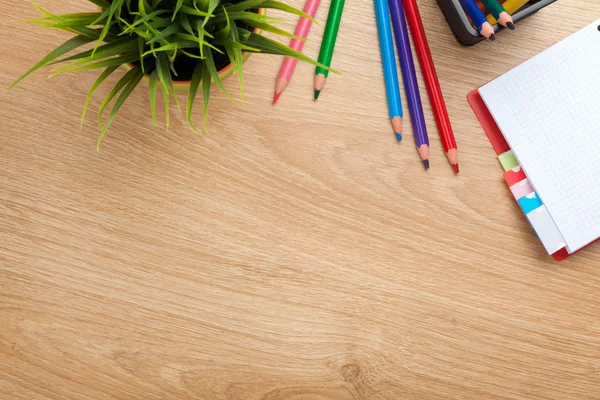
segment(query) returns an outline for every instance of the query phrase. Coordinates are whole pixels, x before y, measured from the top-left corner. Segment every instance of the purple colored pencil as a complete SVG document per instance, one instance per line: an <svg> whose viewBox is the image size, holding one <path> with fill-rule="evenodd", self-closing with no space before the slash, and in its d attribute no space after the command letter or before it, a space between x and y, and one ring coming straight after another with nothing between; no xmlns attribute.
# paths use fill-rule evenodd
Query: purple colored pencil
<svg viewBox="0 0 600 400"><path fill-rule="evenodd" d="M412 126L417 149L425 167L429 169L429 142L417 77L411 47L405 15L402 0L389 0L389 4L393 28L395 36L406 93L410 112Z"/></svg>

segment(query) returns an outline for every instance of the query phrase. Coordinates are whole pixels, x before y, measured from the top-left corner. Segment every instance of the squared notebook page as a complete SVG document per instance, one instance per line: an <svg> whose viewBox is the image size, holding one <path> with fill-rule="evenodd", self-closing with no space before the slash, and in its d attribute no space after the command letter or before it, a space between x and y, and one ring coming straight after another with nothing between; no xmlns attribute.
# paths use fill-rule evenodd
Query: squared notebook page
<svg viewBox="0 0 600 400"><path fill-rule="evenodd" d="M481 96L533 186L555 222L567 245L567 250L571 253L600 238L600 41L599 20L479 89Z"/></svg>

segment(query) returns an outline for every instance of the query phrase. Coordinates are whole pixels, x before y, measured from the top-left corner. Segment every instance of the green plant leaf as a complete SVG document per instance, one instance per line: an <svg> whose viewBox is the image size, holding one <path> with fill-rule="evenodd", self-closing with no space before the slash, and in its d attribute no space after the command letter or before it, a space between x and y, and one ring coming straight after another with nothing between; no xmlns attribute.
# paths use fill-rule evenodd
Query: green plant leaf
<svg viewBox="0 0 600 400"><path fill-rule="evenodd" d="M203 60L205 58L200 56L186 51L181 49L180 51L187 56L193 59Z"/></svg>
<svg viewBox="0 0 600 400"><path fill-rule="evenodd" d="M88 106L92 96L95 91L105 79L115 71L119 66L112 66L105 69L92 86L86 98L83 109L80 124L80 126L83 126Z"/></svg>
<svg viewBox="0 0 600 400"><path fill-rule="evenodd" d="M55 69L51 76L52 77L67 73L107 67L115 65L122 65L133 62L140 61L136 51L132 51L124 54L122 56L110 58L96 62L74 67L74 68L69 65L61 67Z"/></svg>
<svg viewBox="0 0 600 400"><path fill-rule="evenodd" d="M262 51L258 48L251 47L241 43L236 42L228 38L224 38L224 39L215 40L214 42L216 45L227 46L250 52L258 53Z"/></svg>
<svg viewBox="0 0 600 400"><path fill-rule="evenodd" d="M156 29L168 27L172 25L170 19L166 18L155 17L152 19L141 22L147 27ZM141 27L136 27L135 30L144 29Z"/></svg>
<svg viewBox="0 0 600 400"><path fill-rule="evenodd" d="M66 62L74 60L83 59L81 58L91 57L93 49L91 49L57 60L55 60L47 64L48 66ZM108 43L99 47L97 52L104 51L107 49L130 41L132 38L122 38L113 42Z"/></svg>
<svg viewBox="0 0 600 400"><path fill-rule="evenodd" d="M109 9L107 8L99 15L97 17L92 24L92 25L96 25L107 18L109 13ZM62 16L60 17L65 17L63 16Z"/></svg>
<svg viewBox="0 0 600 400"><path fill-rule="evenodd" d="M191 7L186 6L182 6L181 9L183 11L190 15L201 16L207 17L211 17L213 16L211 13L207 12L199 11L198 9Z"/></svg>
<svg viewBox="0 0 600 400"><path fill-rule="evenodd" d="M224 27L219 31L216 32L214 36L217 38L220 37L224 37L228 36L231 29L231 23L226 10L223 6L223 11L226 23L225 27Z"/></svg>
<svg viewBox="0 0 600 400"><path fill-rule="evenodd" d="M295 50L281 43L266 37L251 32L246 42L246 45L260 49L260 52L269 54L273 54L286 56L315 65L337 74L342 75L337 70L330 68Z"/></svg>
<svg viewBox="0 0 600 400"><path fill-rule="evenodd" d="M246 11L238 11L236 12L231 12L226 17L224 13L220 13L210 20L212 21L210 22L219 23L225 22L228 17L231 21L244 20L259 21L257 22L268 23L272 24L283 21L281 19Z"/></svg>
<svg viewBox="0 0 600 400"><path fill-rule="evenodd" d="M315 19L299 9L288 5L284 3L274 0L267 0L260 4L260 8L271 9L275 9L279 10L302 17L307 18L318 25L318 23Z"/></svg>
<svg viewBox="0 0 600 400"><path fill-rule="evenodd" d="M222 81L218 74L214 61L213 55L211 51L204 52L206 56L205 63L205 67L209 72L213 80L217 86L231 101L236 102L229 94L223 85Z"/></svg>
<svg viewBox="0 0 600 400"><path fill-rule="evenodd" d="M166 61L164 55L165 54L160 54L157 60L157 65L158 75L161 81L165 83L167 89L171 91L175 99L176 104L179 111L181 110L176 91L171 75L170 71L172 66L172 63Z"/></svg>
<svg viewBox="0 0 600 400"><path fill-rule="evenodd" d="M71 28L56 28L59 29L64 30L72 32L86 36L98 39L102 30L103 29L93 29L82 27L73 27ZM33 0L30 1L38 11L44 15L49 19L57 22L61 22L65 21L65 19L46 10L40 6ZM106 34L106 39L112 39L114 36L110 34Z"/></svg>
<svg viewBox="0 0 600 400"><path fill-rule="evenodd" d="M156 70L161 84L164 102L165 106L166 122L167 129L169 126L169 95L170 88L167 82L171 78L170 73L170 68L165 64L168 64L168 60L165 59L164 54L160 53L156 59Z"/></svg>
<svg viewBox="0 0 600 400"><path fill-rule="evenodd" d="M208 13L212 14L218 6L220 4L220 0L209 0L208 5Z"/></svg>
<svg viewBox="0 0 600 400"><path fill-rule="evenodd" d="M110 5L110 3L109 3L104 0L87 0L90 2L101 8L108 8Z"/></svg>
<svg viewBox="0 0 600 400"><path fill-rule="evenodd" d="M207 124L208 110L211 88L211 74L206 66L203 69L202 79L203 95L203 123L204 131L207 132Z"/></svg>
<svg viewBox="0 0 600 400"><path fill-rule="evenodd" d="M238 78L239 80L240 94L242 102L244 102L243 76L243 55L241 49L236 47L232 46L235 60L234 65L237 71ZM231 31L231 38L234 43L238 43L240 38L239 39L239 34L237 26L233 23Z"/></svg>
<svg viewBox="0 0 600 400"><path fill-rule="evenodd" d="M123 0L113 0L109 8L108 9L109 11L105 25L101 32L96 45L94 51L98 48L100 44L106 37L111 27L111 21L116 12L120 9L123 3Z"/></svg>
<svg viewBox="0 0 600 400"><path fill-rule="evenodd" d="M110 102L121 90L124 86L130 82L132 78L136 75L137 72L135 68L128 71L115 85L104 100L101 105L98 114L98 123L101 130L103 129L102 118L104 111Z"/></svg>
<svg viewBox="0 0 600 400"><path fill-rule="evenodd" d="M185 0L177 0L177 2L175 8L173 12L172 21L174 21L177 14L183 5L184 1Z"/></svg>
<svg viewBox="0 0 600 400"><path fill-rule="evenodd" d="M84 28L92 25L96 18L89 18L87 19L78 19L66 20L58 22L49 22L44 24L40 24L40 27L44 28L63 29Z"/></svg>
<svg viewBox="0 0 600 400"><path fill-rule="evenodd" d="M256 28L282 36L304 41L306 38L299 37L282 29L276 27L270 24L251 20L242 19L241 21L247 24Z"/></svg>
<svg viewBox="0 0 600 400"><path fill-rule="evenodd" d="M96 61L101 59L118 55L129 52L130 50L135 49L137 45L135 40L131 38L126 38L126 40L121 40L113 42L100 46L94 54L92 54L93 50L89 50L69 57L58 60L52 63L53 64L76 60L78 61L57 68L57 69L64 68L68 68L89 62Z"/></svg>
<svg viewBox="0 0 600 400"><path fill-rule="evenodd" d="M233 46L229 45L225 44L227 45L224 45L225 50L232 68L234 68L234 72L238 70L235 69L235 55L233 51Z"/></svg>
<svg viewBox="0 0 600 400"><path fill-rule="evenodd" d="M137 27L132 30L132 32L141 37L146 41L151 39L152 38L152 34L145 24L144 25L146 26L142 27ZM123 20L122 23L127 26L129 26L128 22Z"/></svg>
<svg viewBox="0 0 600 400"><path fill-rule="evenodd" d="M233 68L234 73L237 73L236 62L236 56L234 51L234 47L230 45L224 45L225 50L232 68ZM242 103L244 100L243 92L240 88Z"/></svg>
<svg viewBox="0 0 600 400"><path fill-rule="evenodd" d="M178 19L180 24L186 32L187 32L191 35L194 36L194 31L192 27L189 19L186 14L181 13L183 14L180 14Z"/></svg>
<svg viewBox="0 0 600 400"><path fill-rule="evenodd" d="M199 62L196 65L196 66L190 82L190 86L186 108L186 116L189 124L196 132L197 130L192 121L192 117L193 106L200 83L203 74L204 64L205 63Z"/></svg>
<svg viewBox="0 0 600 400"><path fill-rule="evenodd" d="M179 31L179 26L177 25L171 25L161 31L155 36L150 40L146 44L151 44L161 40Z"/></svg>
<svg viewBox="0 0 600 400"><path fill-rule="evenodd" d="M43 58L30 69L9 86L9 90L12 88L26 77L40 68L43 67L57 58L79 47L88 43L92 42L94 39L85 36L79 35L73 38L72 38L65 42L47 55Z"/></svg>
<svg viewBox="0 0 600 400"><path fill-rule="evenodd" d="M31 2L38 11L43 14L48 18L55 20L60 19L54 14L53 14L47 10L38 5L34 0L31 0Z"/></svg>
<svg viewBox="0 0 600 400"><path fill-rule="evenodd" d="M96 18L100 17L103 13L95 12L79 12L81 13L61 14L60 17L61 19L68 20L86 19L91 18ZM44 18L42 19L51 20L48 18Z"/></svg>
<svg viewBox="0 0 600 400"><path fill-rule="evenodd" d="M143 73L145 73L145 66L144 59L145 59L143 55L144 53L145 41L143 37L139 36L137 41L138 43L138 52L140 59L140 66Z"/></svg>
<svg viewBox="0 0 600 400"><path fill-rule="evenodd" d="M166 45L153 49L146 51L143 55L144 57L150 54L154 54L162 52L170 51L174 51L176 49L196 48L198 43L191 41L181 41L183 42L170 43Z"/></svg>
<svg viewBox="0 0 600 400"><path fill-rule="evenodd" d="M108 129L116 115L126 100L140 82L144 75L138 66L130 71L136 71L129 80L127 84L117 99L102 130L101 134L97 141L97 149L98 151L101 142Z"/></svg>
<svg viewBox="0 0 600 400"><path fill-rule="evenodd" d="M188 42L184 42L182 43L186 43L185 49L190 47L186 45L189 42L196 42L199 46L200 42L201 41L197 38L191 35L183 33L179 33L175 35L177 40L184 40ZM203 45L207 46L211 48L215 51L223 55L223 51L219 49L210 43L204 40ZM193 47L197 47L195 43ZM170 47L164 47L168 49ZM201 54L202 56L202 51Z"/></svg>
<svg viewBox="0 0 600 400"><path fill-rule="evenodd" d="M155 127L156 125L156 90L158 77L156 69L150 74L149 85L149 94L150 104L152 116L152 122Z"/></svg>
<svg viewBox="0 0 600 400"><path fill-rule="evenodd" d="M157 16L169 11L165 10L157 10L140 18L135 20L134 23L127 25L129 26L120 33L119 36L121 36L133 32L137 26L152 19Z"/></svg>
<svg viewBox="0 0 600 400"><path fill-rule="evenodd" d="M260 8L260 5L266 0L247 0L237 3L238 4L233 4L226 6L229 12L241 11L253 9L258 8Z"/></svg>
<svg viewBox="0 0 600 400"><path fill-rule="evenodd" d="M204 37L205 33L204 24L197 20L196 23L197 24L198 40L200 55L201 58L204 58L203 52L204 44Z"/></svg>
<svg viewBox="0 0 600 400"><path fill-rule="evenodd" d="M64 30L86 36L98 40L103 29L95 29L80 27L75 27L71 28L68 28ZM116 40L116 36L110 33L105 36L104 41L108 42Z"/></svg>
<svg viewBox="0 0 600 400"><path fill-rule="evenodd" d="M147 15L146 8L146 4L147 4L145 0L138 0L138 10L141 16L143 17Z"/></svg>

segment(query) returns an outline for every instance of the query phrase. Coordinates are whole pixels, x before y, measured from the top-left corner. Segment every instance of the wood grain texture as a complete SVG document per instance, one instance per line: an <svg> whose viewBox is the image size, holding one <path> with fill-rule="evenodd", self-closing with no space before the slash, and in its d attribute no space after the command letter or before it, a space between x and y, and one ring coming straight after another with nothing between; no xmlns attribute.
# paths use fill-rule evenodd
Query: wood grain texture
<svg viewBox="0 0 600 400"><path fill-rule="evenodd" d="M468 91L510 69L600 16L600 3L595 0L561 0L519 25L516 32L499 34L497 41L466 48L458 45L433 0L419 1L459 146L461 174L455 177L444 156L428 104L425 111L431 132L432 170L423 171L409 133L402 145L396 143L389 126L372 3L348 1L333 62L345 76L331 75L318 103L312 102L312 67L300 64L276 108L269 103L280 58L254 55L245 66L246 105L234 106L220 93L212 98L208 136L195 135L177 113L169 130L151 125L145 84L134 92L96 153L97 132L93 116L109 86L103 86L91 103L88 123L79 131L80 107L95 76L93 72L48 79L46 72L35 73L14 90L0 95L0 399L207 399L211 400L600 399L600 246L592 246L566 262L556 264L546 254L507 189L492 150L465 100ZM27 1L0 0L0 55L0 87L4 87L68 35L14 22L37 15ZM316 57L329 2L322 4L305 53ZM82 0L39 0L41 5L63 12L86 9ZM226 86L234 92L237 80L229 79Z"/></svg>

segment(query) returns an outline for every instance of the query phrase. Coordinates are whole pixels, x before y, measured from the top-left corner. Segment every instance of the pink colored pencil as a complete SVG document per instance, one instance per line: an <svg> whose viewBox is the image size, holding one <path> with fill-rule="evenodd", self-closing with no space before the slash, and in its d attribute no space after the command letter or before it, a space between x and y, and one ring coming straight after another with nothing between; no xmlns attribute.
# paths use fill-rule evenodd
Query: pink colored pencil
<svg viewBox="0 0 600 400"><path fill-rule="evenodd" d="M298 60L286 56L283 61L278 74L273 102L274 105L283 91L290 81ZM313 21L309 19L301 16L295 30L295 36L306 39ZM314 18L320 3L320 0L307 0L304 7L303 11L310 16ZM289 45L293 50L302 51L305 41L306 40L292 39Z"/></svg>

